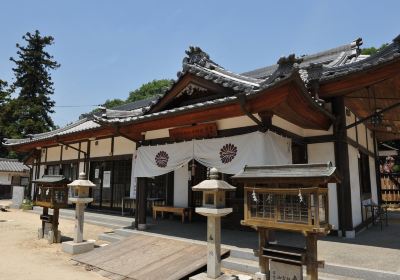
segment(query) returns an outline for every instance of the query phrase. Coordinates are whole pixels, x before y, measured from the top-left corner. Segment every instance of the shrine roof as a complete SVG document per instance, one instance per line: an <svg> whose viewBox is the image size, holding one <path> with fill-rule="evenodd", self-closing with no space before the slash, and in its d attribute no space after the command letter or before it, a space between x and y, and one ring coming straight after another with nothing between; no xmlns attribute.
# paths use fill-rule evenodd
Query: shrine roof
<svg viewBox="0 0 400 280"><path fill-rule="evenodd" d="M31 169L24 164L16 159L14 159L0 158L0 171L3 172L27 172Z"/></svg>
<svg viewBox="0 0 400 280"><path fill-rule="evenodd" d="M327 182L339 182L340 180L336 169L331 162L326 163L308 164L273 165L259 166L247 166L239 173L233 176L232 178L237 181L245 182L249 180L258 179L256 180L262 179L262 182L268 183L269 182L284 182L288 180L296 180L296 182L301 183L301 179L310 180L319 180Z"/></svg>
<svg viewBox="0 0 400 280"><path fill-rule="evenodd" d="M32 180L33 183L50 184L58 184L69 183L70 181L62 175L44 175L43 177L35 180Z"/></svg>

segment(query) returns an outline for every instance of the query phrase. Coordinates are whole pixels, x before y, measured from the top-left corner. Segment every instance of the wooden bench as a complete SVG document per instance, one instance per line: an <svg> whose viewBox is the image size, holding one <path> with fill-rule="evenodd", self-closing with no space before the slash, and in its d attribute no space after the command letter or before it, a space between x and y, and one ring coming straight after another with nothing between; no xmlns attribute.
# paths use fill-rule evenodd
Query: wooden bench
<svg viewBox="0 0 400 280"><path fill-rule="evenodd" d="M156 220L157 218L157 213L161 211L161 215L162 219L164 216L164 212L177 214L181 216L182 222L183 224L185 220L185 216L187 216L190 223L191 221L191 215L192 217L191 209L187 208L180 207L166 206L153 206L153 219Z"/></svg>

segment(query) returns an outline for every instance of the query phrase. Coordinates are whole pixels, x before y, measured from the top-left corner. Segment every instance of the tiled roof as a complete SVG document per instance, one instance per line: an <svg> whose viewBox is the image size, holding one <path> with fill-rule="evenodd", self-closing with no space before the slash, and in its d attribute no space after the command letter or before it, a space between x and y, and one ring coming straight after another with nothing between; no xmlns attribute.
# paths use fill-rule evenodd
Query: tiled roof
<svg viewBox="0 0 400 280"><path fill-rule="evenodd" d="M66 126L55 130L43 133L29 135L29 138L17 139L5 139L4 146L10 146L28 143L49 139L59 136L63 136L79 132L100 128L102 126L89 118L84 118ZM133 102L129 103L119 106L117 106L118 112L122 112L129 113L137 111L143 112L142 107L146 108L159 97L153 97L147 99Z"/></svg>
<svg viewBox="0 0 400 280"><path fill-rule="evenodd" d="M101 126L92 120L83 119L76 122L59 129L54 130L49 132L38 134L32 134L29 138L17 139L5 139L5 142L2 144L6 146L11 146L21 144L30 143L53 138L58 136L62 136L75 133L98 128Z"/></svg>
<svg viewBox="0 0 400 280"><path fill-rule="evenodd" d="M10 159L0 158L0 172L26 172L30 170L27 166L15 159Z"/></svg>
<svg viewBox="0 0 400 280"><path fill-rule="evenodd" d="M100 122L111 123L119 123L134 122L157 117L163 115L168 115L200 108L206 108L214 105L231 102L238 99L236 94L240 94L251 95L259 93L264 90L269 88L288 77L296 74L303 78L305 70L299 69L299 65L304 60L301 58L297 58L293 55L280 58L274 70L268 77L261 79L255 78L241 74L236 74L225 69L210 59L209 55L198 47L191 47L186 52L187 56L183 60L182 71L178 73L178 80L165 92L164 96L168 94L171 89L188 73L201 77L214 83L219 84L224 87L231 88L235 94L223 98L219 98L158 112L150 112L154 105L148 110L127 112L123 112L116 110L105 110L101 116L95 116L95 119ZM312 99L316 106L322 106L321 100L316 100Z"/></svg>
<svg viewBox="0 0 400 280"><path fill-rule="evenodd" d="M357 72L361 72L380 65L397 60L400 60L400 35L395 38L391 44L382 50L375 54L368 57L363 56L363 59L354 60L352 63L348 63L340 65L336 65L332 67L322 67L322 71L320 81L323 82L328 81L351 74Z"/></svg>
<svg viewBox="0 0 400 280"><path fill-rule="evenodd" d="M232 177L234 179L240 181L244 181L247 179L262 179L268 182L268 179L291 179L306 178L311 179L322 178L326 178L328 179L332 177L335 181L339 179L336 169L331 162L326 163L308 164L273 165L265 166L246 166L243 171Z"/></svg>
<svg viewBox="0 0 400 280"><path fill-rule="evenodd" d="M312 64L324 64L330 66L335 66L345 64L351 62L352 59L358 57L360 53L360 47L362 43L362 39L355 39L352 43L341 46L314 54L310 55L306 55L299 57L303 60L299 64L299 68L302 69L309 67ZM278 64L276 64L242 73L242 75L250 77L259 79L263 79L267 78L278 68Z"/></svg>
<svg viewBox="0 0 400 280"><path fill-rule="evenodd" d="M199 109L203 109L233 102L237 102L239 98L236 94L231 96L223 97L193 104L153 113L132 114L130 115L126 112L119 111L115 110L105 110L103 115L101 117L95 116L96 120L101 123L127 123L138 122L151 119L158 118L162 116L169 116L174 114L178 114L183 112L188 111ZM266 89L271 88L280 82L282 82L290 78L291 76L296 74L296 72L290 72L280 76L266 84L259 85L258 89ZM260 90L251 90L244 94L246 96L252 96L257 94L261 92Z"/></svg>

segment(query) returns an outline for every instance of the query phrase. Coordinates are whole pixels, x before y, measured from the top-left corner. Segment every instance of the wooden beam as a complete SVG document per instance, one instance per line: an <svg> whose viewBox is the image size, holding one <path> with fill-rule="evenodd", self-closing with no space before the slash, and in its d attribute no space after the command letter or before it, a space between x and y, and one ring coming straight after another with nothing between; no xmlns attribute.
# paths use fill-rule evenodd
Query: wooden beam
<svg viewBox="0 0 400 280"><path fill-rule="evenodd" d="M319 93L320 97L324 98L342 95L378 83L395 76L400 72L400 60L398 59L386 64L371 68L365 71L352 74L330 81L327 81L320 84Z"/></svg>

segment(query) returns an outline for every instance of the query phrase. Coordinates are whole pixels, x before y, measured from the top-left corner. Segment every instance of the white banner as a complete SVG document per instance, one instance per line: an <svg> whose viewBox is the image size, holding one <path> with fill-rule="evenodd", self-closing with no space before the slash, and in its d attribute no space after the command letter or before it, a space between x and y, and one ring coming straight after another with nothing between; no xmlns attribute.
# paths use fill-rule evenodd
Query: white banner
<svg viewBox="0 0 400 280"><path fill-rule="evenodd" d="M190 141L172 144L139 147L137 151L137 156L134 173L136 177L152 177L168 173L179 168L190 161L193 158L203 165L209 167L216 167L220 172L228 174L235 174L244 168L245 165L257 165L288 164L292 162L291 149L291 143L290 139L282 137L271 132L263 133L257 132L237 136Z"/></svg>

